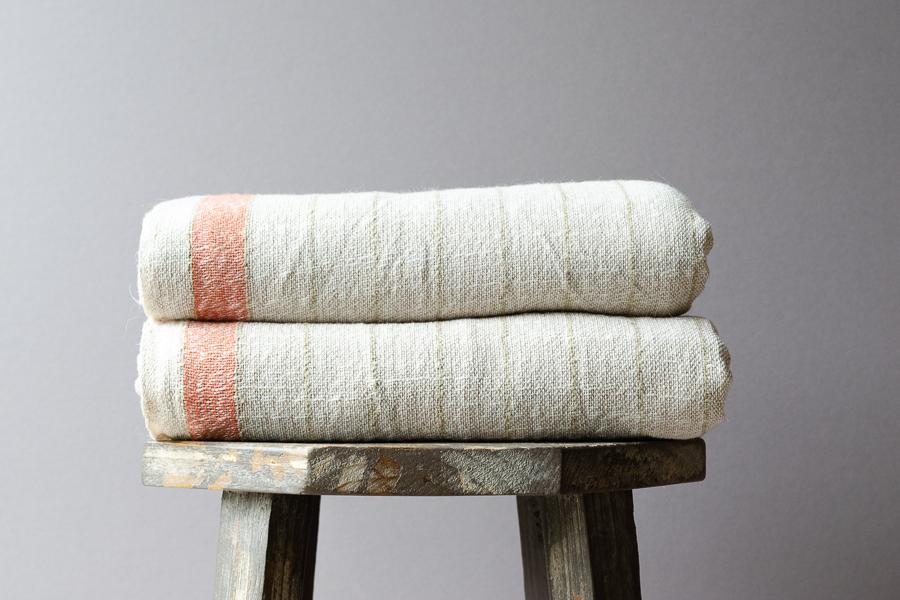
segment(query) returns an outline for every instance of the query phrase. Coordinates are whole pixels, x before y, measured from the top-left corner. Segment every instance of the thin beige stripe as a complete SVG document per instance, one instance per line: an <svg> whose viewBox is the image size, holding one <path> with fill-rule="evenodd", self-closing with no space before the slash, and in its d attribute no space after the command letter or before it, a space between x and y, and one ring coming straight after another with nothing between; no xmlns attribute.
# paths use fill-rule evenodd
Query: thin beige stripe
<svg viewBox="0 0 900 600"><path fill-rule="evenodd" d="M580 367L576 351L575 344L573 326L573 318L571 313L566 313L566 325L567 349L571 383L571 402L575 408L572 413L572 434L578 434L583 432L583 426L586 413L580 379Z"/></svg>
<svg viewBox="0 0 900 600"><path fill-rule="evenodd" d="M433 231L434 239L435 254L434 267L435 271L432 283L434 292L435 314L437 319L442 318L444 301L443 295L444 275L444 244L443 203L440 191L435 191L435 226Z"/></svg>
<svg viewBox="0 0 900 600"><path fill-rule="evenodd" d="M638 278L637 259L637 252L634 233L633 214L633 201L622 182L617 179L616 183L619 187L624 195L626 203L626 217L629 259L629 289L624 314L632 314Z"/></svg>
<svg viewBox="0 0 900 600"><path fill-rule="evenodd" d="M707 373L709 358L706 337L703 331L702 324L703 320L699 318L693 318L694 322L696 326L700 341L702 367L701 378L700 392L699 396L702 403L702 417L700 435L702 435L707 431L709 419L709 400L707 396L707 391L708 373Z"/></svg>
<svg viewBox="0 0 900 600"><path fill-rule="evenodd" d="M446 429L445 405L447 397L447 378L444 342L442 324L439 320L434 322L437 379L436 398L437 403L438 423L438 430L441 435L445 434Z"/></svg>
<svg viewBox="0 0 900 600"><path fill-rule="evenodd" d="M371 230L372 236L372 248L374 267L372 270L373 283L371 288L372 292L372 309L373 321L377 322L381 321L382 309L381 284L381 247L379 217L379 192L374 192L372 200Z"/></svg>
<svg viewBox="0 0 900 600"><path fill-rule="evenodd" d="M318 321L319 316L318 305L318 274L316 248L316 208L319 196L315 194L309 201L308 217L307 240L309 263L309 304L311 317L313 321Z"/></svg>
<svg viewBox="0 0 900 600"><path fill-rule="evenodd" d="M312 379L312 346L311 339L312 331L309 323L304 323L303 328L303 385L305 404L305 414L306 418L307 434L311 437L317 436L315 429L313 410Z"/></svg>
<svg viewBox="0 0 900 600"><path fill-rule="evenodd" d="M502 189L497 187L497 195L499 208L500 260L500 267L501 283L499 300L501 313L505 315L508 311L510 281L509 274L509 236L508 229L509 225L508 221L509 219L506 208Z"/></svg>
<svg viewBox="0 0 900 600"><path fill-rule="evenodd" d="M692 239L694 242L697 253L698 261L693 270L689 297L685 299L681 309L677 312L686 312L689 308L697 294L698 280L699 273L705 259L702 247L698 238L699 234L696 222L696 217L693 211L687 211L686 213L690 221Z"/></svg>
<svg viewBox="0 0 900 600"><path fill-rule="evenodd" d="M466 320L466 328L468 336L467 356L481 356L484 350L481 346L478 326L480 319L470 318ZM466 385L465 398L461 395L460 399L470 403L471 406L476 406L484 399L484 390L480 389L475 385ZM485 425L485 429L489 429L491 425Z"/></svg>
<svg viewBox="0 0 900 600"><path fill-rule="evenodd" d="M571 264L571 228L569 214L569 199L561 183L557 185L561 198L563 226L564 233L563 242L564 293L565 293L563 310L571 310L572 271Z"/></svg>
<svg viewBox="0 0 900 600"><path fill-rule="evenodd" d="M639 325L636 319L632 318L627 320L633 329L634 339L635 363L635 374L637 390L636 406L638 415L637 435L645 435L648 430L646 423L647 416L646 397L646 390L644 378L643 352L642 339Z"/></svg>
<svg viewBox="0 0 900 600"><path fill-rule="evenodd" d="M374 323L368 326L369 338L370 376L372 381L371 390L371 395L368 409L368 413L370 425L373 435L376 436L381 432L379 416L384 402L384 391L378 358L376 332Z"/></svg>
<svg viewBox="0 0 900 600"><path fill-rule="evenodd" d="M502 394L504 401L504 434L508 437L510 433L512 414L512 398L510 378L509 334L509 327L507 319L500 319L501 334L500 336L502 360Z"/></svg>

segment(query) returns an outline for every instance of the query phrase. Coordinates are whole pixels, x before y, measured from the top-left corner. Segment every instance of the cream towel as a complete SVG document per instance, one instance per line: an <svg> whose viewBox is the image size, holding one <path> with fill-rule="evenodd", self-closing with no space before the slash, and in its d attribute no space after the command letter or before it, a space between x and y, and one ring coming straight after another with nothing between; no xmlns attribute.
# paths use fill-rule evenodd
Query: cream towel
<svg viewBox="0 0 900 600"><path fill-rule="evenodd" d="M682 439L700 436L723 420L725 396L730 383L729 357L711 323L695 316L666 319L613 317L575 313L542 313L502 317L399 324L269 324L265 323L147 322L142 334L138 385L148 429L156 439L200 439L280 441L449 440L589 440L646 437Z"/></svg>
<svg viewBox="0 0 900 600"><path fill-rule="evenodd" d="M707 281L708 271L705 258L712 245L710 228L681 193L664 184L638 181L611 181L447 190L403 194L367 193L296 196L225 196L184 198L159 204L145 216L139 254L141 299L148 315L161 320L195 319L232 321L339 322L421 321L539 311L567 310L627 315L670 316L686 312Z"/></svg>

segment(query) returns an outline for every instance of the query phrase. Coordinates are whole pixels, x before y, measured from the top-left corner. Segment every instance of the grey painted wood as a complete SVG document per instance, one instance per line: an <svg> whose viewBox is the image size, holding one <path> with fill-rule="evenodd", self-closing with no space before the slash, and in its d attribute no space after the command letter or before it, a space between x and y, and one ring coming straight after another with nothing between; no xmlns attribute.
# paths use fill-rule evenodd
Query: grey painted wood
<svg viewBox="0 0 900 600"><path fill-rule="evenodd" d="M269 518L271 513L272 495L266 494L224 492L222 497L216 568L215 600L248 600L261 598L264 580L266 549L268 541Z"/></svg>
<svg viewBox="0 0 900 600"><path fill-rule="evenodd" d="M639 568L636 535L633 517L632 495L629 490L599 494L523 497L517 498L522 549L524 581L527 600L584 600L612 598L628 600L640 598Z"/></svg>
<svg viewBox="0 0 900 600"><path fill-rule="evenodd" d="M313 585L318 532L318 523L321 497L315 496L280 495L273 495L266 563L265 581L263 591L263 598L267 600L310 600L313 596Z"/></svg>
<svg viewBox="0 0 900 600"><path fill-rule="evenodd" d="M633 498L630 490L599 494L590 494L583 496L584 510L591 558L592 578L595 596L601 598L639 599L641 597L638 548L636 531L633 513Z"/></svg>
<svg viewBox="0 0 900 600"><path fill-rule="evenodd" d="M148 442L144 448L142 476L144 484L154 486L292 494L329 495L528 495L581 494L700 481L705 477L705 447L702 439L583 443L442 443L302 444L223 442Z"/></svg>
<svg viewBox="0 0 900 600"><path fill-rule="evenodd" d="M308 600L312 598L314 570L320 500L319 496L298 496L226 491L222 495L216 574L215 600Z"/></svg>
<svg viewBox="0 0 900 600"><path fill-rule="evenodd" d="M575 598L586 600L594 598L590 572L590 558L581 496L576 495L560 495L562 496L523 497L517 498L526 600L570 600Z"/></svg>

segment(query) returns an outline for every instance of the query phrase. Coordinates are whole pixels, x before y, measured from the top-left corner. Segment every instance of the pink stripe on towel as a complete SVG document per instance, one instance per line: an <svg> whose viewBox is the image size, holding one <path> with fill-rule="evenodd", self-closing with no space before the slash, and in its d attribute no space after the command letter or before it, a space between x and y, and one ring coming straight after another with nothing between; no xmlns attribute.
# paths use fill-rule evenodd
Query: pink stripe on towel
<svg viewBox="0 0 900 600"><path fill-rule="evenodd" d="M231 321L248 319L248 311L244 252L246 213L251 199L249 195L232 195L208 196L199 201L194 211L191 236L191 257L192 279L196 317L201 320Z"/></svg>
<svg viewBox="0 0 900 600"><path fill-rule="evenodd" d="M216 323L191 321L186 324L184 340L184 406L188 430L192 439L233 441L240 440L235 401L235 391L237 323Z"/></svg>

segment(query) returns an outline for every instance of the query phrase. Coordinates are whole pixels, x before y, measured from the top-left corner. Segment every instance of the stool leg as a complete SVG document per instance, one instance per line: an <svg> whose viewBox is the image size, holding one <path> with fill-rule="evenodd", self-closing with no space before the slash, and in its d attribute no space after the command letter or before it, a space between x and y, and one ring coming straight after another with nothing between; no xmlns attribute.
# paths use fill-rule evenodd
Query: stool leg
<svg viewBox="0 0 900 600"><path fill-rule="evenodd" d="M631 490L601 494L518 497L517 502L522 550L525 590L527 600L586 600L611 598L633 600L640 598L639 564Z"/></svg>
<svg viewBox="0 0 900 600"><path fill-rule="evenodd" d="M222 495L215 593L216 600L310 600L312 596L320 501L320 496L305 496L224 491Z"/></svg>

